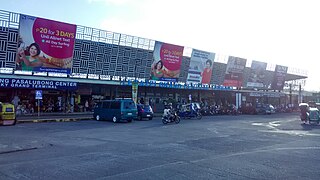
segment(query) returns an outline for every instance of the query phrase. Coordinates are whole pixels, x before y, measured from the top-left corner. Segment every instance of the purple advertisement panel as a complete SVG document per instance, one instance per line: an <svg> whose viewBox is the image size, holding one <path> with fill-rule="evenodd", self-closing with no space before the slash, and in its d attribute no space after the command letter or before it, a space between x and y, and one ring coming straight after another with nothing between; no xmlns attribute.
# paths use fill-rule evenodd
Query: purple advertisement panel
<svg viewBox="0 0 320 180"><path fill-rule="evenodd" d="M150 79L155 80L164 81L168 81L177 82L180 74L180 69L182 61L184 47L160 42L156 41L155 44L153 56L154 60L151 67L151 75Z"/></svg>
<svg viewBox="0 0 320 180"><path fill-rule="evenodd" d="M226 86L241 87L243 82L243 75L246 64L246 59L241 58L237 57L229 56L228 62L225 75L224 81L223 85Z"/></svg>
<svg viewBox="0 0 320 180"><path fill-rule="evenodd" d="M274 78L272 84L271 83L271 88L275 90L282 90L284 86L285 81L285 77L287 73L288 67L286 66L276 65L275 71L274 74Z"/></svg>
<svg viewBox="0 0 320 180"><path fill-rule="evenodd" d="M264 87L264 82L266 70L267 64L268 63L256 61L252 61L251 68L250 76L249 76L247 84L247 87Z"/></svg>
<svg viewBox="0 0 320 180"><path fill-rule="evenodd" d="M69 24L35 17L24 15L20 15L19 39L18 46L17 56L16 61L16 69L19 70L31 71L50 72L70 73L72 65L73 52L76 32L76 25Z"/></svg>

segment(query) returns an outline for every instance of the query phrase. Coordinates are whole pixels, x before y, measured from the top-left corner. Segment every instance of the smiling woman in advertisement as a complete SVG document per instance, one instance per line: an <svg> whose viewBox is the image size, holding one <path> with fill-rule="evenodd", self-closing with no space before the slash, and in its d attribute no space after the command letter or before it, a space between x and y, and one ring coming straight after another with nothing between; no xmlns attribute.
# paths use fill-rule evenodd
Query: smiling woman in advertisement
<svg viewBox="0 0 320 180"><path fill-rule="evenodd" d="M160 60L152 66L151 75L151 79L154 80L159 80L166 74L166 70L164 69L163 64L161 60Z"/></svg>
<svg viewBox="0 0 320 180"><path fill-rule="evenodd" d="M26 53L24 49L18 49L17 55L16 58L16 63L20 65L21 66L21 70L28 71L32 71L34 67L41 67L43 64L41 60L41 59L45 59L39 56L41 52L39 45L37 43L33 43L29 46L27 47L27 51ZM25 54L28 53L28 55Z"/></svg>

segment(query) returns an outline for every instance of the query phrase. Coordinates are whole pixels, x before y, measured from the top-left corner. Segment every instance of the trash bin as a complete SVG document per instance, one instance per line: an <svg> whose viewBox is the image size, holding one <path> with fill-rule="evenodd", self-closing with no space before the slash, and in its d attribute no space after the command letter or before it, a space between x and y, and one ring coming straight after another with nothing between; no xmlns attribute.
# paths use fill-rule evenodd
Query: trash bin
<svg viewBox="0 0 320 180"><path fill-rule="evenodd" d="M15 125L17 120L16 119L15 109L13 104L8 103L4 103L0 102L0 125Z"/></svg>

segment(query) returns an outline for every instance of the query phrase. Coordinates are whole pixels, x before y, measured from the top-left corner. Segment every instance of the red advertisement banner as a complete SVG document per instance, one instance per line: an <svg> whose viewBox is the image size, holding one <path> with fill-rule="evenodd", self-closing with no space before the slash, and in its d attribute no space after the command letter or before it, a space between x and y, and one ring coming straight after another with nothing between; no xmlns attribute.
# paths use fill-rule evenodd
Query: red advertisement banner
<svg viewBox="0 0 320 180"><path fill-rule="evenodd" d="M55 72L70 73L72 65L73 52L76 32L76 25L69 24L46 19L29 16L25 15L21 15L20 18L19 36L19 40L16 64L17 62L17 69L21 70L32 71Z"/></svg>
<svg viewBox="0 0 320 180"><path fill-rule="evenodd" d="M152 63L151 70L151 78L149 78L153 80L168 81L177 82L180 74L180 69L182 61L184 47L160 42L156 41L155 43L154 54L154 62Z"/></svg>

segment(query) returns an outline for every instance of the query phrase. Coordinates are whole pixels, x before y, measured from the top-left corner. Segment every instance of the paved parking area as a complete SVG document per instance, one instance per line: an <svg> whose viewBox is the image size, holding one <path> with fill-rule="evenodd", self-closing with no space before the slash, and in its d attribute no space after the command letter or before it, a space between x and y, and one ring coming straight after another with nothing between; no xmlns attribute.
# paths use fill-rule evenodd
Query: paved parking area
<svg viewBox="0 0 320 180"><path fill-rule="evenodd" d="M42 123L25 123L7 127L0 127L0 179L318 179L320 175L319 167L320 157L320 126L314 125L301 125L298 114L251 115L232 116L221 116L205 117L200 120L194 119L182 120L180 124L163 125L159 117L151 121L135 121L131 123L120 123L89 121Z"/></svg>

